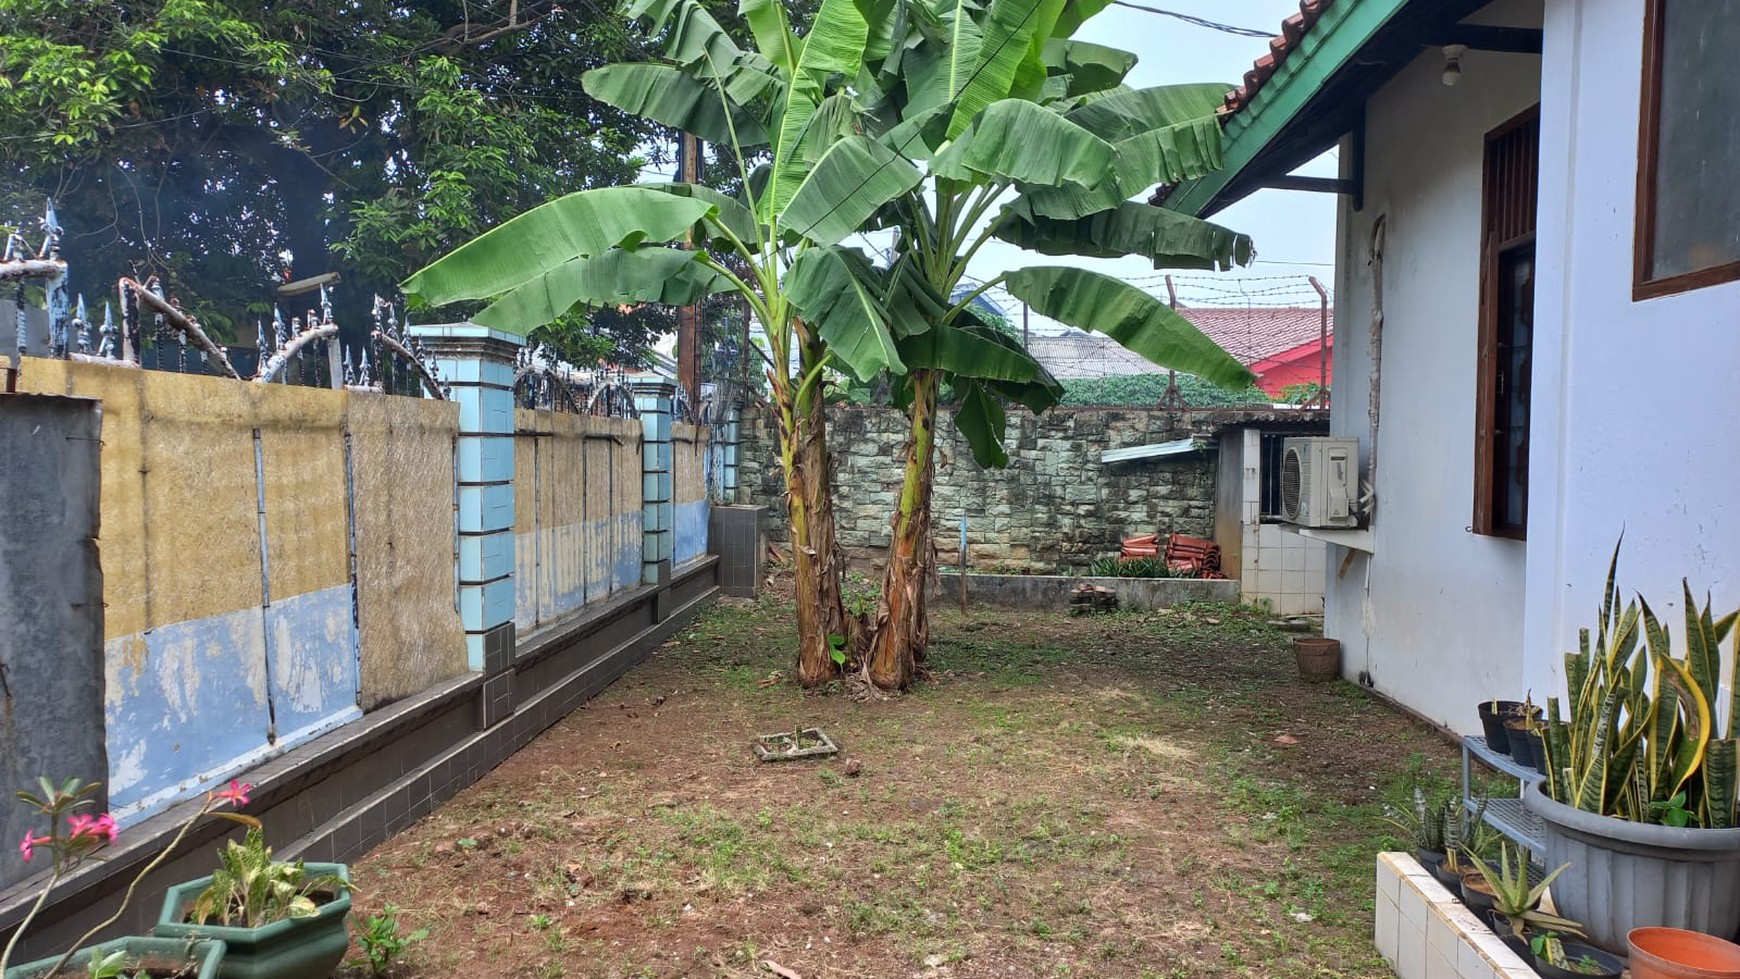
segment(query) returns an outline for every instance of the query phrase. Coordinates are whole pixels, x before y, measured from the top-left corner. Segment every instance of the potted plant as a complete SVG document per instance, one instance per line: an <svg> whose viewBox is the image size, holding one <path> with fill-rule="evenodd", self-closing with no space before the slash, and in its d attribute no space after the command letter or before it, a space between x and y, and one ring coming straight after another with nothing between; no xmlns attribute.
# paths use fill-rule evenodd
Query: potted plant
<svg viewBox="0 0 1740 979"><path fill-rule="evenodd" d="M1540 760L1534 750L1530 734L1539 729L1542 709L1532 703L1532 697L1528 697L1517 709L1503 718L1502 722L1511 758L1524 767L1540 768Z"/></svg>
<svg viewBox="0 0 1740 979"><path fill-rule="evenodd" d="M1514 848L1507 842L1501 844L1498 863L1494 866L1478 856L1470 857L1476 873L1464 878L1465 889L1478 885L1478 892L1490 898L1490 908L1501 937L1526 957L1528 950L1527 932L1530 927L1581 934L1581 927L1576 921L1539 910L1540 902L1549 885L1568 868L1561 866L1549 873L1538 883L1531 885L1529 879L1530 854L1526 848Z"/></svg>
<svg viewBox="0 0 1740 979"><path fill-rule="evenodd" d="M1740 976L1740 945L1703 933L1669 927L1640 927L1628 935L1632 979L1717 979Z"/></svg>
<svg viewBox="0 0 1740 979"><path fill-rule="evenodd" d="M255 827L239 842L231 840L220 853L220 867L211 876L170 887L154 932L160 937L215 938L225 942L227 950L220 974L225 979L326 979L341 961L350 943L345 921L351 906L348 870L345 864L274 860L260 829Z"/></svg>
<svg viewBox="0 0 1740 979"><path fill-rule="evenodd" d="M126 937L95 946L86 945L94 936L118 922L130 904L140 882L160 866L204 816L210 815L257 827L254 817L222 810L227 804L246 805L249 786L232 781L229 788L207 793L204 805L184 823L168 845L147 863L128 886L116 911L86 932L62 954L19 965L10 964L21 940L57 885L82 864L118 838L118 826L109 814L91 815L101 785L70 778L60 783L39 777L37 791L18 791L17 798L41 817L47 828L27 830L17 849L26 863L44 851L51 859L49 875L33 904L0 952L0 976L4 979L48 979L79 974L99 979L117 976L126 968L138 975L154 974L212 979L225 951L220 941L185 942Z"/></svg>
<svg viewBox="0 0 1740 979"><path fill-rule="evenodd" d="M1533 936L1529 944L1535 970L1546 979L1581 979L1586 976L1601 979L1618 979L1626 966L1618 957L1589 945L1565 941L1553 931Z"/></svg>
<svg viewBox="0 0 1740 979"><path fill-rule="evenodd" d="M1685 655L1674 657L1670 634L1641 596L1622 608L1617 600L1617 546L1609 568L1595 638L1583 630L1578 651L1565 656L1569 716L1561 716L1558 698L1549 698L1545 726L1545 778L1525 790L1526 807L1543 821L1548 861L1573 865L1556 893L1561 911L1584 922L1588 935L1603 947L1620 950L1635 927L1663 925L1731 937L1740 927L1740 822L1736 818L1736 773L1740 766L1740 698L1732 698L1725 723L1714 710L1720 681L1734 666L1723 667L1720 644L1734 633L1735 614L1714 618L1708 597L1701 605L1684 583Z"/></svg>
<svg viewBox="0 0 1740 979"><path fill-rule="evenodd" d="M1488 747L1499 753L1509 754L1509 743L1504 721L1520 711L1522 703L1518 701L1493 699L1480 702L1477 711Z"/></svg>
<svg viewBox="0 0 1740 979"><path fill-rule="evenodd" d="M1458 797L1445 800L1443 817L1445 857L1437 867L1429 867L1435 878L1454 894L1459 893L1464 875L1473 869L1470 855L1488 856L1501 838L1484 819L1488 803L1485 797L1481 798L1473 811L1467 810Z"/></svg>
<svg viewBox="0 0 1740 979"><path fill-rule="evenodd" d="M1331 681L1339 678L1340 640L1320 636L1294 637L1293 644L1297 668L1301 679L1307 682L1320 682Z"/></svg>
<svg viewBox="0 0 1740 979"><path fill-rule="evenodd" d="M1423 787L1415 786L1412 809L1390 810L1384 818L1400 830L1415 848L1415 857L1422 867L1430 868L1443 862L1446 856L1444 826L1446 807L1444 799L1429 803Z"/></svg>

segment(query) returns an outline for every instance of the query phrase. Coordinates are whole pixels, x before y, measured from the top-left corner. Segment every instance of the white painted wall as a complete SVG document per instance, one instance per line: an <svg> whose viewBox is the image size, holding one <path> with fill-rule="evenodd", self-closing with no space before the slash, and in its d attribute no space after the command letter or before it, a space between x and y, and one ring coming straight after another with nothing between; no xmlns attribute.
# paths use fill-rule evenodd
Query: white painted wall
<svg viewBox="0 0 1740 979"><path fill-rule="evenodd" d="M1575 647L1577 627L1593 625L1608 557L1621 530L1626 534L1620 583L1645 595L1664 621L1681 621L1680 579L1688 576L1695 591L1712 590L1718 611L1740 605L1740 396L1740 282L1639 302L1631 299L1642 14L1633 0L1548 0L1543 74L1541 231L1538 240L1536 400L1531 461L1531 520L1524 638L1528 650L1526 682L1555 693L1563 690L1561 651Z"/></svg>
<svg viewBox="0 0 1740 979"><path fill-rule="evenodd" d="M1326 633L1343 641L1343 671L1350 680L1366 675L1375 688L1438 723L1466 733L1479 730L1474 706L1479 699L1522 690L1525 556L1529 544L1471 533L1483 135L1539 100L1540 56L1471 52L1464 58L1461 83L1452 89L1441 84L1443 57L1435 48L1422 54L1368 102L1365 207L1356 213L1344 202L1340 216L1333 433L1361 439L1362 469L1368 454L1368 347L1373 291L1368 254L1373 224L1381 215L1387 223L1383 284L1384 326L1374 556L1357 555L1340 576L1343 549L1331 547L1326 574ZM1489 8L1482 22L1529 26L1540 24L1540 3L1507 3Z"/></svg>

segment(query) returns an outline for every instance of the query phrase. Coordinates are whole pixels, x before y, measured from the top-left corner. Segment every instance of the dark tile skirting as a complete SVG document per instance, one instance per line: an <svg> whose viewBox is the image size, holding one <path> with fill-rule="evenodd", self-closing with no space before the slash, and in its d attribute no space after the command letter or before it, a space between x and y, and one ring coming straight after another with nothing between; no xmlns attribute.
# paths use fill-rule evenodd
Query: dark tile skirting
<svg viewBox="0 0 1740 979"><path fill-rule="evenodd" d="M486 682L481 674L469 674L372 711L363 718L264 763L241 777L255 786L248 812L261 818L279 855L317 861L351 861L432 811L640 662L717 595L718 557L709 555L676 570L668 587L644 586L518 638L511 671L499 677L510 682L513 711L494 726L479 731ZM90 863L59 886L27 935L14 962L56 953L115 910L132 878L164 849L201 802L195 799L128 829L100 863ZM206 875L214 864L213 850L231 825L209 818L189 833L171 857L142 883L126 917L98 938L149 933L168 885ZM22 919L46 878L36 877L0 893L0 944Z"/></svg>

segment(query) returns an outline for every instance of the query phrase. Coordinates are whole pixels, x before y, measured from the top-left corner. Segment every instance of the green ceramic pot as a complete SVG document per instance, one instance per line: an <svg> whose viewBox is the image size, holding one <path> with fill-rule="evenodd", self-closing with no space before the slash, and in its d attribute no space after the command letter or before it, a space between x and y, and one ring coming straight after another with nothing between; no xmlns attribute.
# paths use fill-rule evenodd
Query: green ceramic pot
<svg viewBox="0 0 1740 979"><path fill-rule="evenodd" d="M313 917L281 920L258 928L187 923L185 919L198 895L212 882L210 876L173 886L168 890L154 933L160 937L180 938L194 936L221 940L227 948L219 974L220 979L327 979L343 959L350 944L346 922L352 903L348 892L321 905ZM306 868L309 877L331 875L349 881L347 864L307 863Z"/></svg>
<svg viewBox="0 0 1740 979"><path fill-rule="evenodd" d="M217 979L226 948L222 940L201 940L190 943L184 938L124 937L80 950L69 959L59 974L67 979L81 979L88 974L88 964L94 951L107 955L119 949L127 953L127 974L138 968L186 979ZM49 970L59 959L59 955L6 968L4 979L45 979Z"/></svg>

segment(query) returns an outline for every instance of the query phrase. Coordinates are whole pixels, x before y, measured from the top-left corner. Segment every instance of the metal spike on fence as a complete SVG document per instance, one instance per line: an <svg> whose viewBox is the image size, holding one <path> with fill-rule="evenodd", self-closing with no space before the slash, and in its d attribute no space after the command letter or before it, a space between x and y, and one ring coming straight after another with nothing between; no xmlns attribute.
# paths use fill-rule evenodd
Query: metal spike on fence
<svg viewBox="0 0 1740 979"><path fill-rule="evenodd" d="M366 349L362 352L361 357L358 381L359 385L366 388L372 386L371 370L368 352Z"/></svg>
<svg viewBox="0 0 1740 979"><path fill-rule="evenodd" d="M178 330L176 334L178 345L178 370L183 373L187 373L187 363L188 337L185 331Z"/></svg>
<svg viewBox="0 0 1740 979"><path fill-rule="evenodd" d="M162 354L162 348L167 335L167 322L162 313L154 310L153 315L154 326L153 337L154 348L156 352L155 359L160 365ZM156 298L167 304L166 292L159 277L154 276L147 281L146 285Z"/></svg>
<svg viewBox="0 0 1740 979"><path fill-rule="evenodd" d="M28 326L26 312L26 294L22 279L15 291L14 299L15 309L15 331L16 348L18 356L23 357L28 345Z"/></svg>
<svg viewBox="0 0 1740 979"><path fill-rule="evenodd" d="M274 331L274 352L282 349L288 342L290 334L279 309L274 305L273 315Z"/></svg>
<svg viewBox="0 0 1740 979"><path fill-rule="evenodd" d="M356 376L349 345L342 345L342 365L344 382L347 387L355 385L356 381Z"/></svg>
<svg viewBox="0 0 1740 979"><path fill-rule="evenodd" d="M108 359L119 359L119 334L114 320L112 307L109 302L105 300L105 305L103 323L100 329L101 341L96 352L97 356Z"/></svg>
<svg viewBox="0 0 1740 979"><path fill-rule="evenodd" d="M74 321L77 352L88 355L92 352L92 343L91 324L87 312L85 299L82 293L78 296Z"/></svg>
<svg viewBox="0 0 1740 979"><path fill-rule="evenodd" d="M320 322L324 324L333 322L333 314L327 287L326 283L322 283L319 288L319 295L321 319Z"/></svg>
<svg viewBox="0 0 1740 979"><path fill-rule="evenodd" d="M41 226L44 233L44 243L37 257L52 260L58 259L60 239L63 231L58 221L52 197L46 203L44 216L41 220Z"/></svg>

